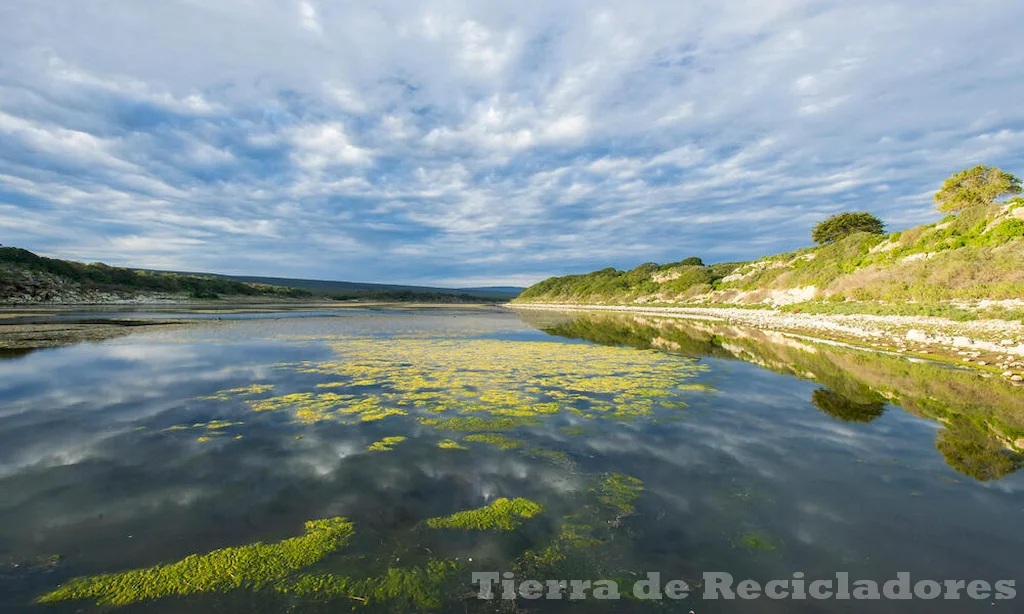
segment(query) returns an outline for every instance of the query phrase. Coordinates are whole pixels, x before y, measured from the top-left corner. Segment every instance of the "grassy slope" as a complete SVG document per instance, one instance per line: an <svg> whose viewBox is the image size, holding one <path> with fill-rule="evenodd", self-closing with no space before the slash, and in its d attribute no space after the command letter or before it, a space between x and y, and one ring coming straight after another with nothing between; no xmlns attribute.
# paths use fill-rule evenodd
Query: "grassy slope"
<svg viewBox="0 0 1024 614"><path fill-rule="evenodd" d="M517 300L523 302L630 304L634 303L691 304L789 305L793 308L826 311L919 313L971 318L974 314L953 304L981 300L1020 299L1024 292L1024 198L1004 204L972 209L933 224L889 235L856 234L827 245L767 257L749 263L728 263L705 266L694 259L663 265L647 263L625 272L609 268L585 275L550 278L526 289ZM1024 315L1022 310L990 308L986 315L1017 318Z"/></svg>
<svg viewBox="0 0 1024 614"><path fill-rule="evenodd" d="M18 297L32 296L34 301L69 300L75 301L95 298L98 293L126 297L141 294L184 296L195 299L212 299L222 297L246 297L392 301L407 301L449 303L465 303L506 300L516 295L498 290L464 291L432 288L360 283L253 277L236 277L211 274L167 272L113 267L100 263L86 264L78 262L42 257L26 250L12 247L0 247L0 301Z"/></svg>
<svg viewBox="0 0 1024 614"><path fill-rule="evenodd" d="M97 292L129 295L138 293L187 295L193 298L215 298L222 295L237 296L265 296L287 298L299 298L312 296L309 292L292 288L255 284L220 278L157 272L114 267L99 263L90 264L42 257L23 249L11 247L0 247L0 300L17 295L47 293L56 295L73 291L78 294Z"/></svg>

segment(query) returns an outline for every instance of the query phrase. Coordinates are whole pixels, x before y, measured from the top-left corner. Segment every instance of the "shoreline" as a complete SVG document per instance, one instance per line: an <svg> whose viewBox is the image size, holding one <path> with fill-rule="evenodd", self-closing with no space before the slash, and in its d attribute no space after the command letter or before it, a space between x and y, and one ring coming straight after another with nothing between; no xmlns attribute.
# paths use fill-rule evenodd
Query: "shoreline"
<svg viewBox="0 0 1024 614"><path fill-rule="evenodd" d="M941 361L975 369L986 375L997 375L1015 383L1024 382L1024 323L1004 320L978 320L962 322L931 316L888 316L861 314L816 314L784 313L766 309L721 308L713 307L661 307L527 303L507 303L509 309L572 312L614 312L703 321L711 321L744 326L823 341L840 343L865 350L890 352L907 357Z"/></svg>
<svg viewBox="0 0 1024 614"><path fill-rule="evenodd" d="M44 322L38 323L6 323L0 320L0 354L5 353L14 355L35 350L73 345L88 342L99 342L139 332L151 330L197 326L218 321L191 319L116 319L107 318L91 321Z"/></svg>

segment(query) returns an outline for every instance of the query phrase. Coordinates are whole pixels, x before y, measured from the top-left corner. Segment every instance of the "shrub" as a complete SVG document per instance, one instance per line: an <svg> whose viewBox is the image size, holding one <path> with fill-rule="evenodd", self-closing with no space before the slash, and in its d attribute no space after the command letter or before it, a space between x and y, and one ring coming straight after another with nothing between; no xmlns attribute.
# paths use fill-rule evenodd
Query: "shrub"
<svg viewBox="0 0 1024 614"><path fill-rule="evenodd" d="M818 223L812 231L812 239L817 243L822 244L831 243L854 233L861 232L882 235L884 230L884 225L881 220L867 212L847 212L832 216Z"/></svg>

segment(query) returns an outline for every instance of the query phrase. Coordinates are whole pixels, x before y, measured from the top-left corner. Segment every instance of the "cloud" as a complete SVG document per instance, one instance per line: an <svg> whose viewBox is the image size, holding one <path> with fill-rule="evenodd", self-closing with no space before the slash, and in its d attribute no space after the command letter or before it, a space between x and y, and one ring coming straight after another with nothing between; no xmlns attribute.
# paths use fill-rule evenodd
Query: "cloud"
<svg viewBox="0 0 1024 614"><path fill-rule="evenodd" d="M842 209L871 210L894 227L934 220L928 197L951 172L981 162L1024 173L1024 79L1024 52L1014 42L1024 6L997 0L933 2L929 10L874 0L856 6L800 0L767 3L642 0L627 7L608 3L423 3L414 8L396 0L360 5L294 0L183 2L146 6L109 0L95 10L67 0L46 6L15 0L0 18L0 215L4 242L55 255L114 263L239 273L427 283L522 283L551 275L700 255L709 260L736 260L805 245L814 221Z"/></svg>
<svg viewBox="0 0 1024 614"><path fill-rule="evenodd" d="M299 10L302 27L316 34L322 34L323 30L317 15L317 10L313 3L308 0L301 0L299 3Z"/></svg>

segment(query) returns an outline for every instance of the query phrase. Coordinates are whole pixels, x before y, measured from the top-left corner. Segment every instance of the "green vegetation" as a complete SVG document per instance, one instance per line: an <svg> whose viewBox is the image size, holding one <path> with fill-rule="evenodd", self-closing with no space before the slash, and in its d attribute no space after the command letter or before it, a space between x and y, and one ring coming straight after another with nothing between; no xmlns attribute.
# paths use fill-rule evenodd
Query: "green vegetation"
<svg viewBox="0 0 1024 614"><path fill-rule="evenodd" d="M633 514L635 502L643 491L642 482L637 478L620 474L607 474L587 491L587 499L578 507L579 511L562 518L558 532L546 546L529 550L519 557L514 565L517 577L532 578L553 578L576 577L598 578L606 577L609 572L621 572L622 568L613 564L615 557L610 551L615 542L615 532L621 529L625 519Z"/></svg>
<svg viewBox="0 0 1024 614"><path fill-rule="evenodd" d="M0 247L0 301L11 297L21 302L37 302L53 300L83 300L93 293L128 295L143 293L182 295L192 299L217 299L223 297L311 298L342 301L413 302L452 304L500 302L514 297L518 292L518 288L485 288L464 290L362 283L166 272L114 267L101 263L88 264L65 260L42 257L21 248Z"/></svg>
<svg viewBox="0 0 1024 614"><path fill-rule="evenodd" d="M225 592L242 588L257 590L272 586L285 580L290 572L309 566L346 545L354 532L353 525L343 517L306 522L304 536L287 539L273 544L257 543L245 546L221 549L202 555L193 555L175 563L121 573L74 579L38 599L41 604L73 600L91 600L101 605L121 606L142 601L207 592Z"/></svg>
<svg viewBox="0 0 1024 614"><path fill-rule="evenodd" d="M880 235L884 233L884 226L881 220L867 212L847 212L834 215L819 223L812 229L812 238L814 242L821 244L831 243L849 235L859 232Z"/></svg>
<svg viewBox="0 0 1024 614"><path fill-rule="evenodd" d="M532 501L522 498L510 500L506 498L498 498L488 506L476 509L459 512L446 517L433 518L426 521L428 526L436 529L491 530L510 531L519 527L524 519L529 519L541 513L543 507Z"/></svg>
<svg viewBox="0 0 1024 614"><path fill-rule="evenodd" d="M757 532L749 531L739 536L733 543L735 547L743 547L749 550L774 551L778 547L767 537Z"/></svg>
<svg viewBox="0 0 1024 614"><path fill-rule="evenodd" d="M632 513L634 509L634 503L643 491L643 482L637 478L616 473L607 476L597 488L598 498L602 503L615 509L622 513Z"/></svg>
<svg viewBox="0 0 1024 614"><path fill-rule="evenodd" d="M449 439L445 439L438 443L436 447L443 449L453 449L464 450L468 449L467 447L462 445L456 441Z"/></svg>
<svg viewBox="0 0 1024 614"><path fill-rule="evenodd" d="M731 273L741 263L727 263L705 266L699 258L689 258L682 261L663 265L645 263L629 271L624 271L608 268L588 274L549 278L524 290L515 302L558 302L575 303L598 302L628 302L632 300L657 294L671 294L676 296L689 297L712 290L712 284Z"/></svg>
<svg viewBox="0 0 1024 614"><path fill-rule="evenodd" d="M481 433L466 436L463 441L478 443L483 443L496 446L504 450L515 449L525 446L524 442L508 438L498 434L490 433Z"/></svg>
<svg viewBox="0 0 1024 614"><path fill-rule="evenodd" d="M867 213L843 213L823 221L815 228L814 237L821 245L741 263L705 264L695 258L663 265L644 263L628 271L607 268L587 274L548 278L526 289L514 302L536 303L722 306L781 306L797 304L791 309L816 313L855 313L953 315L959 320L979 317L1022 318L1024 311L1018 308L974 308L972 301L1018 299L1024 295L1024 199L1018 198L1000 204L996 199L1019 191L1020 181L1010 175L981 166L953 177L936 197L956 212L937 223L883 235L881 222Z"/></svg>
<svg viewBox="0 0 1024 614"><path fill-rule="evenodd" d="M391 436L383 438L382 440L373 443L367 447L367 450L372 451L389 451L393 449L395 445L396 445L408 439L404 436Z"/></svg>
<svg viewBox="0 0 1024 614"><path fill-rule="evenodd" d="M23 249L11 247L0 247L0 298L34 292L33 286L38 285L42 276L53 285L70 284L80 291L93 291L117 293L151 292L156 293L185 294L198 299L218 298L222 295L265 296L284 298L300 298L312 296L310 292L293 288L240 282L223 278L112 267L102 263L87 264L64 260L42 257Z"/></svg>
<svg viewBox="0 0 1024 614"><path fill-rule="evenodd" d="M446 596L446 587L451 584L461 566L456 561L431 560L421 567L388 568L380 575L359 580L330 573L305 574L275 587L278 592L302 598L323 601L341 598L347 598L360 605L388 604L390 611L413 611L420 612L441 607ZM447 592L453 592L453 588L448 588Z"/></svg>
<svg viewBox="0 0 1024 614"><path fill-rule="evenodd" d="M945 181L942 187L935 195L934 200L939 211L948 212L955 212L974 207L991 205L1000 198L1021 193L1021 180L1013 175L993 166L978 165L972 168L956 173Z"/></svg>
<svg viewBox="0 0 1024 614"><path fill-rule="evenodd" d="M487 419L471 416L467 417L456 417L440 419L418 418L420 423L428 426L432 426L440 430L444 430L460 432L474 432L511 430L540 423L536 419L527 417L502 417ZM465 438L470 441L479 441L479 439L473 439Z"/></svg>

